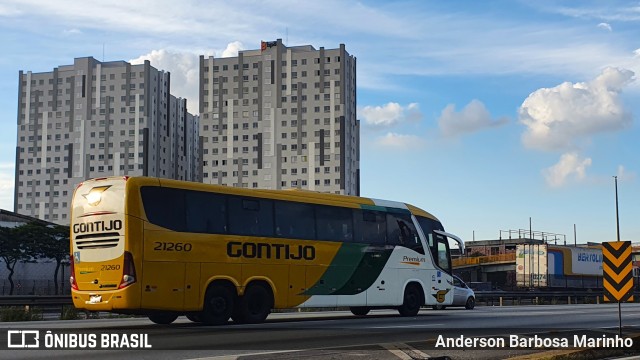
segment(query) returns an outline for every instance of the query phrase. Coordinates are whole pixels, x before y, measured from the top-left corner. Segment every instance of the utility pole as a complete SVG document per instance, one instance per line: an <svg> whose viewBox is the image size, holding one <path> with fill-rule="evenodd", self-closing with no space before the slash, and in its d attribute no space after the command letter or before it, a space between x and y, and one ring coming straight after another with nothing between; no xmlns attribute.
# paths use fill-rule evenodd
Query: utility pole
<svg viewBox="0 0 640 360"><path fill-rule="evenodd" d="M617 176L613 176L614 178L615 189L616 211L616 215L617 237L617 241L620 242L620 235L619 222L618 205L618 201L617 180ZM622 332L621 311L621 301L618 301L618 305L619 325L619 335L622 336Z"/></svg>
<svg viewBox="0 0 640 360"><path fill-rule="evenodd" d="M617 176L613 176L615 181L615 189L616 209L616 215L617 235L617 241L620 241L620 231L619 222L618 203L618 199L617 180Z"/></svg>

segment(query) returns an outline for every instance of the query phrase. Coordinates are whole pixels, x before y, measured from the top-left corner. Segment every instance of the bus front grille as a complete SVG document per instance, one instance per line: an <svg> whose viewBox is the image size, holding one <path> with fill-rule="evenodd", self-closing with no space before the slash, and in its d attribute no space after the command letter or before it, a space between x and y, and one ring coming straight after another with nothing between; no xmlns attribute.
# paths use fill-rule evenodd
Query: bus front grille
<svg viewBox="0 0 640 360"><path fill-rule="evenodd" d="M78 249L98 249L116 247L119 241L119 235L116 231L111 233L91 234L77 236L75 240Z"/></svg>

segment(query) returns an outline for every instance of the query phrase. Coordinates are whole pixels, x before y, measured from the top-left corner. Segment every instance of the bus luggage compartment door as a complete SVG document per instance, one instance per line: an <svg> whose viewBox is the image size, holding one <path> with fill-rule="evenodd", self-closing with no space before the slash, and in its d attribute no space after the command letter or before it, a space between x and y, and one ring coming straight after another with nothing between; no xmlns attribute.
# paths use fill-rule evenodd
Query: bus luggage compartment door
<svg viewBox="0 0 640 360"><path fill-rule="evenodd" d="M143 262L142 292L142 307L146 309L157 309L178 311L183 309L184 303L185 281L185 264L181 262Z"/></svg>

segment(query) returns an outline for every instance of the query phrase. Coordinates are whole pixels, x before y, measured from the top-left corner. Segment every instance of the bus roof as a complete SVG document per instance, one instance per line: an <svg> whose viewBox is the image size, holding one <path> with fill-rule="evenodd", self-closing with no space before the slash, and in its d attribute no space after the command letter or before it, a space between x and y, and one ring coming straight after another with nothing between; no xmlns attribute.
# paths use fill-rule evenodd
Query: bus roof
<svg viewBox="0 0 640 360"><path fill-rule="evenodd" d="M414 215L430 218L434 220L440 221L430 213L410 204L399 202L380 200L363 197L317 192L317 191L297 189L274 190L264 189L250 189L211 184L151 177L131 177L126 181L132 185L140 186L153 184L163 186L194 190L215 192L238 195L304 202L326 205L359 208L363 205L370 206L379 206L408 209ZM124 177L113 177L122 179Z"/></svg>

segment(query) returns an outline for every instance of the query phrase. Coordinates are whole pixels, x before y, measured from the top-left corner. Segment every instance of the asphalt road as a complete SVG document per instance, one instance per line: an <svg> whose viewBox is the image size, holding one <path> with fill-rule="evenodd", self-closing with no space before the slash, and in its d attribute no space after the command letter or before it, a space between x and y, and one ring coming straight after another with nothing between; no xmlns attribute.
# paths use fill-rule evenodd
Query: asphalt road
<svg viewBox="0 0 640 360"><path fill-rule="evenodd" d="M516 348L498 349L489 345L483 348L479 347L436 346L439 340L486 338L509 343L509 336L519 334L518 340L572 337L576 334L592 339L602 338L603 334L613 336L618 333L618 317L617 304L594 305L521 306L507 307L479 307L472 311L461 309L434 310L424 309L418 316L409 318L398 317L396 311L374 311L366 317L356 317L347 312L299 313L271 314L264 324L252 325L205 326L180 318L171 326L158 326L143 318L35 322L23 323L0 323L0 358L24 358L107 359L129 357L158 360L167 359L199 359L212 357L218 359L274 359L283 360L304 358L327 359L357 359L368 358L402 360L447 356L453 359L498 359L535 352L542 350ZM140 350L64 349L32 350L6 349L8 330L39 330L40 349L44 349L46 331L51 331L59 343L50 341L48 345L74 344L69 334L77 335L75 345L90 344L91 336L96 340L96 347L100 348L103 334L127 334L129 343L133 343L131 334L145 334L152 348ZM622 304L623 337L640 332L640 304Z"/></svg>

